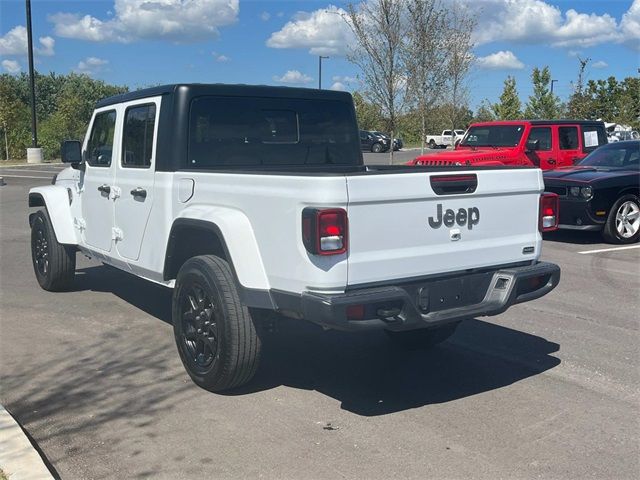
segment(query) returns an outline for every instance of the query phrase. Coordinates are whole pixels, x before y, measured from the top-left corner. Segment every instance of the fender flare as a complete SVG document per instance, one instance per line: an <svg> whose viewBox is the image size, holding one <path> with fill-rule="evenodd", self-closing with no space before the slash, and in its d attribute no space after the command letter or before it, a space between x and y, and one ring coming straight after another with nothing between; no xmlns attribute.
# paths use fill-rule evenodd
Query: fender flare
<svg viewBox="0 0 640 480"><path fill-rule="evenodd" d="M70 207L70 198L66 187L52 185L32 188L29 192L29 207L45 207L47 211L52 224L57 241L61 244L74 245L78 245L78 239L73 224L73 218Z"/></svg>
<svg viewBox="0 0 640 480"><path fill-rule="evenodd" d="M244 289L268 291L270 287L258 245L250 221L243 212L234 209L215 206L194 205L182 211L179 216L174 219L166 245L164 269L163 273L165 280L167 280L177 234L181 228L195 228L207 230L217 236L228 260L239 285Z"/></svg>

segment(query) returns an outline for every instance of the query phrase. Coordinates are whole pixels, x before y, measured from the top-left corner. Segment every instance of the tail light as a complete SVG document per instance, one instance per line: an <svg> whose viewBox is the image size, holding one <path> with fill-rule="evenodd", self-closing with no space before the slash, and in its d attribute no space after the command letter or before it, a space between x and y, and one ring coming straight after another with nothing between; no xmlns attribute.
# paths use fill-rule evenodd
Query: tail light
<svg viewBox="0 0 640 480"><path fill-rule="evenodd" d="M333 255L342 254L347 251L348 243L348 223L347 214L344 209L327 209L305 208L302 213L302 234L304 246L309 253L317 255Z"/></svg>
<svg viewBox="0 0 640 480"><path fill-rule="evenodd" d="M557 230L559 222L559 198L557 194L553 193L545 193L540 197L539 220L539 232L545 232Z"/></svg>

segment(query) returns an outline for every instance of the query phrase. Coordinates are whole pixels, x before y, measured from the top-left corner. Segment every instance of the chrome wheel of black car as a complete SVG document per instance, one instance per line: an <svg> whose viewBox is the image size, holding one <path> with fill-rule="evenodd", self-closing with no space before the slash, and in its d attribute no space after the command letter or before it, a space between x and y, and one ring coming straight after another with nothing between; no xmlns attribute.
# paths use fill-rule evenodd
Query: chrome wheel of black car
<svg viewBox="0 0 640 480"><path fill-rule="evenodd" d="M210 368L218 354L218 323L216 307L201 285L193 282L189 287L181 292L180 302L182 314L182 340L185 353L195 370L203 372Z"/></svg>
<svg viewBox="0 0 640 480"><path fill-rule="evenodd" d="M616 213L615 221L616 229L621 238L628 239L636 235L640 227L640 207L634 201L630 200L621 204Z"/></svg>
<svg viewBox="0 0 640 480"><path fill-rule="evenodd" d="M605 240L610 243L627 244L637 242L640 238L640 199L637 195L631 194L627 194L620 197L612 206L610 210L602 233Z"/></svg>
<svg viewBox="0 0 640 480"><path fill-rule="evenodd" d="M37 225L35 232L34 250L33 252L37 270L44 276L46 276L49 270L49 246L44 229L42 225Z"/></svg>

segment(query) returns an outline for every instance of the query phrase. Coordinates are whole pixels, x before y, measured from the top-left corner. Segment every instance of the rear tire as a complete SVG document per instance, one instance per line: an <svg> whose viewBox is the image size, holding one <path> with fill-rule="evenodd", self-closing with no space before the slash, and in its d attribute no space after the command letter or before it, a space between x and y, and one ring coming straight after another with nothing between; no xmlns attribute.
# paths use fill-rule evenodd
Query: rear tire
<svg viewBox="0 0 640 480"><path fill-rule="evenodd" d="M629 194L621 197L616 201L610 210L602 233L606 242L617 244L627 244L637 242L640 238L640 201L637 195Z"/></svg>
<svg viewBox="0 0 640 480"><path fill-rule="evenodd" d="M376 143L372 145L371 150L374 153L380 153L382 150L382 146L380 143Z"/></svg>
<svg viewBox="0 0 640 480"><path fill-rule="evenodd" d="M253 378L259 363L261 344L254 322L247 307L241 303L232 272L227 261L212 255L194 257L186 261L178 273L173 295L172 316L175 338L179 354L185 368L194 382L202 388L215 392L231 389L247 383Z"/></svg>
<svg viewBox="0 0 640 480"><path fill-rule="evenodd" d="M75 247L61 244L57 241L53 227L48 214L46 210L41 210L35 213L31 227L31 242L32 262L36 278L42 289L49 291L62 291L70 289L74 281L76 258Z"/></svg>
<svg viewBox="0 0 640 480"><path fill-rule="evenodd" d="M431 348L443 342L452 336L455 332L460 322L449 324L434 328L428 328L405 331L397 331L384 330L392 342L402 348L410 350L427 349Z"/></svg>
<svg viewBox="0 0 640 480"><path fill-rule="evenodd" d="M435 149L436 147L435 141L433 139L428 142L428 147L431 149Z"/></svg>

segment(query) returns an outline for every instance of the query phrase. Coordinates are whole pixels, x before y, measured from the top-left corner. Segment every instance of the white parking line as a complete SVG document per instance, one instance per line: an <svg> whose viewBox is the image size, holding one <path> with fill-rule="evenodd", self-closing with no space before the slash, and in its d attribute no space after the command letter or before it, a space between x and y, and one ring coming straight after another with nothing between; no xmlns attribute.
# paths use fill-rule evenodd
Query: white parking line
<svg viewBox="0 0 640 480"><path fill-rule="evenodd" d="M25 170L19 169L8 168L2 172L9 170L10 171L16 170L15 171L22 173L22 172L29 173L49 173L54 174L59 172L59 170L35 170L31 169ZM14 172L9 172L12 173L16 173Z"/></svg>
<svg viewBox="0 0 640 480"><path fill-rule="evenodd" d="M29 164L7 165L0 165L0 169L25 169L29 170L33 168L46 167L62 168L66 165L62 163L42 163L38 164Z"/></svg>
<svg viewBox="0 0 640 480"><path fill-rule="evenodd" d="M604 252L615 251L623 250L636 249L640 248L640 245L632 245L634 246L629 246L617 247L602 249L590 250L578 252L580 254L591 254Z"/></svg>
<svg viewBox="0 0 640 480"><path fill-rule="evenodd" d="M38 179L51 180L51 176L46 177L40 176L36 176L16 175L8 175L2 174L1 176L4 178L21 178Z"/></svg>

